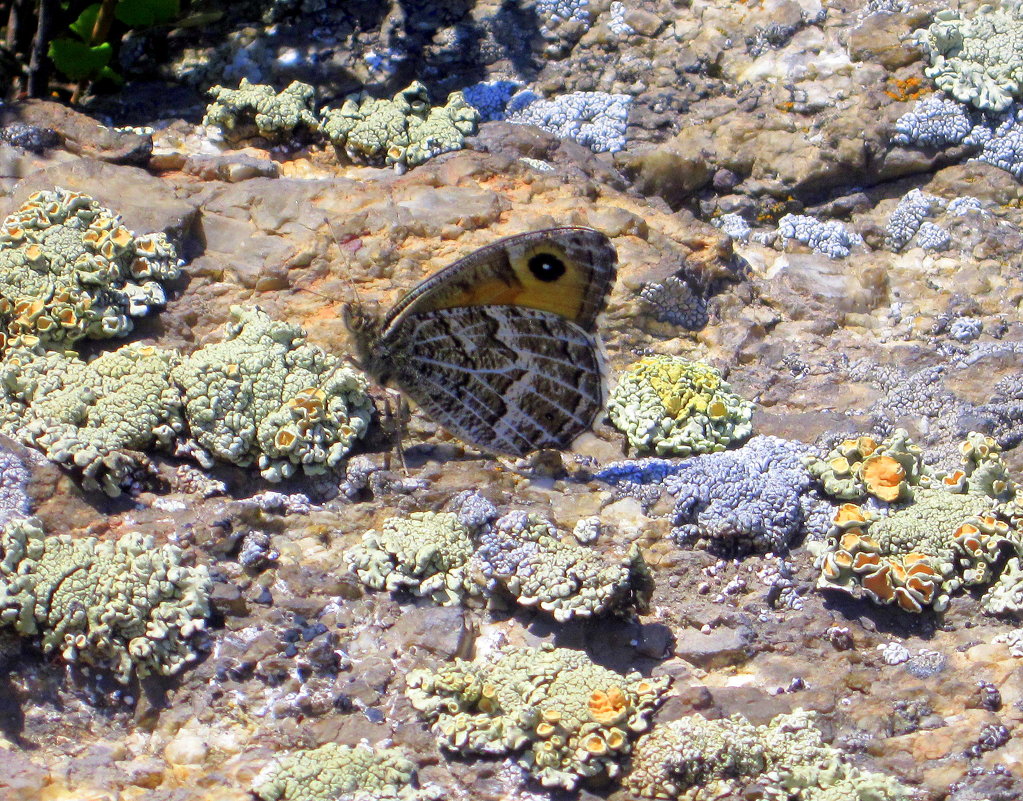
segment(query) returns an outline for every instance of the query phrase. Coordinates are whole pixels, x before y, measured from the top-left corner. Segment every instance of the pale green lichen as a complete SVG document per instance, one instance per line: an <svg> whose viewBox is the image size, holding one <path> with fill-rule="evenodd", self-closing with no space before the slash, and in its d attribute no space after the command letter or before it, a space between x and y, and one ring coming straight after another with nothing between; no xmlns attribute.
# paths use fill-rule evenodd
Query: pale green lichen
<svg viewBox="0 0 1023 801"><path fill-rule="evenodd" d="M296 81L277 94L272 86L252 83L243 77L237 90L215 85L208 92L215 99L207 108L202 124L220 127L225 139L232 142L259 136L272 142L282 142L304 132L313 132L319 130L319 121L315 114L314 100L315 90L311 85Z"/></svg>
<svg viewBox="0 0 1023 801"><path fill-rule="evenodd" d="M272 319L260 309L233 306L224 341L205 346L183 359L170 375L183 397L185 415L194 441L191 451L204 467L212 466L212 457L246 467L255 462L266 480L279 481L292 475L300 468L312 476L338 464L368 428L373 408L365 379L335 356L305 341L305 331L299 326Z"/></svg>
<svg viewBox="0 0 1023 801"><path fill-rule="evenodd" d="M416 596L427 597L442 605L458 604L466 597L481 594L482 588L472 577L470 561L473 554L473 545L470 533L454 513L417 512L404 517L386 519L381 531L371 530L364 535L361 543L348 551L346 558L357 577L370 588L381 590L405 590Z"/></svg>
<svg viewBox="0 0 1023 801"><path fill-rule="evenodd" d="M176 352L135 343L101 355L86 364L72 352L45 351L41 346L12 348L0 364L0 431L43 452L49 459L81 473L84 487L116 496L145 465L138 452L156 447L169 448L184 427L180 398L170 382L170 374L178 359Z"/></svg>
<svg viewBox="0 0 1023 801"><path fill-rule="evenodd" d="M180 275L176 252L163 233L136 236L124 226L120 217L85 194L59 189L37 192L0 224L0 324L6 331L3 342L43 343L52 346L66 345L84 338L107 338L124 336L134 328L131 319L166 303L162 283Z"/></svg>
<svg viewBox="0 0 1023 801"><path fill-rule="evenodd" d="M416 766L397 748L371 747L365 741L353 747L330 742L313 749L304 749L286 754L268 765L253 782L253 792L263 801L397 801L436 801L443 796L437 788L418 788L412 785Z"/></svg>
<svg viewBox="0 0 1023 801"><path fill-rule="evenodd" d="M985 111L1002 112L1023 95L1023 22L1017 9L1005 9L983 4L977 11L964 19L960 11L952 9L939 11L928 28L916 32L917 41L930 52L931 65L924 72L934 80L938 87L958 99Z"/></svg>
<svg viewBox="0 0 1023 801"><path fill-rule="evenodd" d="M431 106L427 88L417 80L390 99L377 99L364 92L346 97L341 108L324 111L323 128L337 150L344 152L355 162L392 166L399 170L416 166L439 154L463 148L466 136L476 132L480 118L478 111L466 102L461 92L451 92L444 106Z"/></svg>
<svg viewBox="0 0 1023 801"><path fill-rule="evenodd" d="M653 450L660 456L685 456L723 451L731 444L739 444L751 435L753 404L732 392L717 370L704 364L670 356L653 356L642 359L627 370L610 396L608 410L611 421L626 435L633 448Z"/></svg>
<svg viewBox="0 0 1023 801"><path fill-rule="evenodd" d="M986 612L995 615L1020 615L1023 611L1023 554L1008 560L997 580L985 592L981 598L981 603Z"/></svg>
<svg viewBox="0 0 1023 801"><path fill-rule="evenodd" d="M840 752L824 743L820 732L814 725L815 714L797 710L793 713L777 716L766 726L755 726L739 715L719 720L708 720L696 715L657 725L636 742L626 783L632 792L643 798L706 801L732 795L741 796L745 788L754 786L767 798L777 801L898 801L909 797L907 789L891 777L850 767L840 761Z"/></svg>
<svg viewBox="0 0 1023 801"><path fill-rule="evenodd" d="M37 518L28 518L8 523L0 534L0 625L10 625L23 635L40 637L44 654L57 650L67 661L112 670L120 681L127 682L132 675L172 674L197 657L188 639L205 626L212 586L205 567L184 567L181 550L171 545L157 547L152 537L131 532L114 541L46 535Z"/></svg>
<svg viewBox="0 0 1023 801"><path fill-rule="evenodd" d="M631 735L646 730L651 713L663 701L670 678L644 678L636 672L624 676L594 664L585 653L544 645L539 648L509 647L473 661L458 660L435 671L415 670L408 675L406 692L411 704L432 724L431 728L446 749L464 754L518 754L517 761L545 786L574 789L582 778L618 776L631 747Z"/></svg>
<svg viewBox="0 0 1023 801"><path fill-rule="evenodd" d="M878 603L894 604L915 613L929 606L939 611L947 608L951 595L964 587L991 585L1007 554L1023 555L1023 537L1017 527L1018 513L1016 490L993 438L973 432L960 446L962 468L936 475L922 466L919 451L901 430L880 446L866 437L848 441L812 467L828 491L841 497L869 495L893 502L886 514L847 502L836 511L829 542L809 543L821 572L817 585L865 595ZM901 461L878 452L906 456ZM871 472L868 466L881 464L881 469ZM897 439L898 448L885 448ZM858 460L848 458L854 452Z"/></svg>
<svg viewBox="0 0 1023 801"><path fill-rule="evenodd" d="M491 594L502 591L521 605L537 607L552 614L556 620L563 622L572 618L647 611L653 588L652 577L637 545L633 545L624 560L612 562L594 550L562 539L555 528L540 516L514 512L503 517L491 528L482 533L477 554Z"/></svg>

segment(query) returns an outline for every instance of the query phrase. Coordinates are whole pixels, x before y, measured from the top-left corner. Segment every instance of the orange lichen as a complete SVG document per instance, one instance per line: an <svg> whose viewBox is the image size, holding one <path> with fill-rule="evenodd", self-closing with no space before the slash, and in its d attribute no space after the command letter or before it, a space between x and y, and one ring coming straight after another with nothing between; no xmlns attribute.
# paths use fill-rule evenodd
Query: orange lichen
<svg viewBox="0 0 1023 801"><path fill-rule="evenodd" d="M905 485L906 472L903 466L895 459L886 455L875 455L869 457L863 462L861 470L862 478L866 489L869 493L882 500L890 502L897 500L902 493Z"/></svg>
<svg viewBox="0 0 1023 801"><path fill-rule="evenodd" d="M885 94L894 100L902 102L910 100L915 100L932 91L929 86L925 85L919 76L914 75L906 78L888 78L888 88L884 90Z"/></svg>
<svg viewBox="0 0 1023 801"><path fill-rule="evenodd" d="M890 565L884 565L874 573L864 576L862 580L862 585L864 589L875 597L885 601L890 601L893 597L895 592L889 575L891 571Z"/></svg>
<svg viewBox="0 0 1023 801"><path fill-rule="evenodd" d="M836 525L841 525L845 523L854 522L861 523L866 522L866 518L861 509L858 505L850 503L845 503L838 508L834 516L833 521Z"/></svg>
<svg viewBox="0 0 1023 801"><path fill-rule="evenodd" d="M590 714L594 720L605 725L620 720L628 711L628 699L619 687L613 686L606 691L596 690L591 694L588 704Z"/></svg>

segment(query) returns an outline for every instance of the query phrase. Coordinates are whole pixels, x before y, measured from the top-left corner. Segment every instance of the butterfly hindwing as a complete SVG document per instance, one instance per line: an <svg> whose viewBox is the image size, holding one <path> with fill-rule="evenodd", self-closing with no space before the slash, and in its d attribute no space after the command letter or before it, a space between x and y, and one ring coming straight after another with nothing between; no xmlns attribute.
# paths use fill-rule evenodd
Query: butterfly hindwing
<svg viewBox="0 0 1023 801"><path fill-rule="evenodd" d="M589 428L604 402L605 393L602 355L594 336L572 321L550 312L517 306L499 305L434 309L424 314L407 314L387 333L393 379L431 418L463 440L483 449L518 456L543 448L567 448L578 435Z"/></svg>
<svg viewBox="0 0 1023 801"><path fill-rule="evenodd" d="M567 319L587 331L594 331L596 319L605 306L610 289L615 280L617 259L613 245L604 234L589 228L567 227L533 232L507 238L482 248L457 261L419 284L392 309L384 323L384 334L390 332L407 316L451 308L494 305L524 307L549 312Z"/></svg>

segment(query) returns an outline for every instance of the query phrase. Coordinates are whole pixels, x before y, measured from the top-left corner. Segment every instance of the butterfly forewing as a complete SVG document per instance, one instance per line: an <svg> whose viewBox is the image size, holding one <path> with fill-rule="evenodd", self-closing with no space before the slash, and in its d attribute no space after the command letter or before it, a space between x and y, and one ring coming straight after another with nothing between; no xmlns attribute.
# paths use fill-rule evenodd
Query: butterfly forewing
<svg viewBox="0 0 1023 801"><path fill-rule="evenodd" d="M603 404L605 395L603 365L599 346L593 336L575 323L549 312L515 306L502 305L437 309L423 314L407 315L387 332L381 345L392 354L392 378L431 418L465 441L492 452L520 456L541 448L567 448L578 435L589 428Z"/></svg>
<svg viewBox="0 0 1023 801"><path fill-rule="evenodd" d="M532 232L504 239L482 248L457 261L419 284L394 307L385 320L384 332L388 333L407 316L448 308L495 305L523 307L550 312L570 320L588 332L595 330L596 318L604 308L611 287L615 281L617 260L613 245L604 234L590 228L566 227Z"/></svg>

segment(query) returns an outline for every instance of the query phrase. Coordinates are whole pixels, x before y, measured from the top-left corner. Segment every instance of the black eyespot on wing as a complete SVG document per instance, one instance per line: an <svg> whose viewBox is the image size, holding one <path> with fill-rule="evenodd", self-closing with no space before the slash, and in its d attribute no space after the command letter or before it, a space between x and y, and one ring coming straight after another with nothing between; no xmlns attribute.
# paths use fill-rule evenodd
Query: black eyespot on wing
<svg viewBox="0 0 1023 801"><path fill-rule="evenodd" d="M543 282L551 282L558 279L564 275L566 271L566 267L563 261L554 254L546 253L540 253L531 257L528 263L528 267L533 276Z"/></svg>

